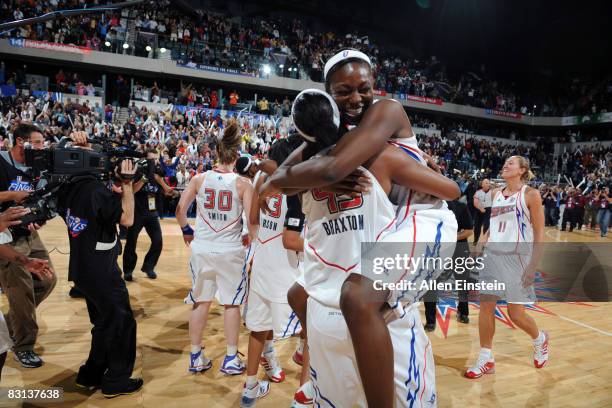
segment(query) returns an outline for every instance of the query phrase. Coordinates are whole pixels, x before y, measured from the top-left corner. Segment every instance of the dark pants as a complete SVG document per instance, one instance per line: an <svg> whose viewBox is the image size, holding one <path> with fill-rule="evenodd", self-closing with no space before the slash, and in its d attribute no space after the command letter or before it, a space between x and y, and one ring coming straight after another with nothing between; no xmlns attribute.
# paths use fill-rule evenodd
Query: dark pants
<svg viewBox="0 0 612 408"><path fill-rule="evenodd" d="M162 251L163 243L161 228L158 215L144 216L135 215L134 220L134 224L128 229L126 242L123 254L123 269L125 273L129 273L133 272L136 266L137 262L136 246L139 234L144 227L151 240L151 245L145 257L141 270L144 272L150 272L154 270Z"/></svg>
<svg viewBox="0 0 612 408"><path fill-rule="evenodd" d="M578 220L578 212L576 207L572 208L567 208L567 206L563 214L561 231L565 231L567 223L569 222L570 226L569 228L570 232L573 231L574 227Z"/></svg>
<svg viewBox="0 0 612 408"><path fill-rule="evenodd" d="M426 323L436 323L436 307L438 300L438 290L429 290L424 296ZM469 314L468 302L469 298L469 291L461 290L458 293L458 305L457 312L468 317ZM469 273L453 273L455 280L469 280ZM451 279L445 279L441 277L438 281L444 282L453 280ZM446 270L443 275L449 276L452 271ZM464 255L468 256L469 254Z"/></svg>
<svg viewBox="0 0 612 408"><path fill-rule="evenodd" d="M484 235L489 229L491 211L491 207L485 209L485 212L483 213L478 209L475 210L474 225L474 243L477 243L480 237L481 233L481 228Z"/></svg>
<svg viewBox="0 0 612 408"><path fill-rule="evenodd" d="M556 225L556 208L554 207L545 207L545 225L548 226L552 226Z"/></svg>
<svg viewBox="0 0 612 408"><path fill-rule="evenodd" d="M136 337L137 325L132 312L128 292L118 266L115 262L109 273L95 273L98 271L88 271L75 279L75 286L84 293L91 324L93 324L91 346L89 356L79 374L94 379L102 378L102 387L123 384L131 377L134 366L136 354Z"/></svg>
<svg viewBox="0 0 612 408"><path fill-rule="evenodd" d="M436 309L438 294L437 296L437 291L429 291L426 296L428 300L424 302L425 306L426 323L436 323ZM467 299L467 291L465 294L465 300L461 300L463 291L459 291L459 299L457 312L462 315L467 316L469 315L469 311Z"/></svg>

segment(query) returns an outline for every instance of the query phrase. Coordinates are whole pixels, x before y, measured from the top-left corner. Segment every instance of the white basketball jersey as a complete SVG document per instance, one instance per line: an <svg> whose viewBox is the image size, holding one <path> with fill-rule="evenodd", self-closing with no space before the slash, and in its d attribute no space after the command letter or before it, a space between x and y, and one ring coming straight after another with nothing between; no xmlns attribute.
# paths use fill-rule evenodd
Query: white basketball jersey
<svg viewBox="0 0 612 408"><path fill-rule="evenodd" d="M251 276L251 288L261 297L270 301L280 303L287 303L287 291L296 280L299 272L295 260L290 257L290 251L285 249L282 242L282 236L284 228L284 222L287 211L287 201L285 195L278 194L268 198L267 202L271 211L270 215L260 210L259 227L256 247L254 253Z"/></svg>
<svg viewBox="0 0 612 408"><path fill-rule="evenodd" d="M438 209L443 210L448 209L446 202L428 194L417 191L406 187L393 184L390 195L390 200L397 205L397 220L396 229L399 229L406 225L409 215L418 210ZM423 152L419 149L416 135L409 138L393 139L388 142L397 147L403 151L409 156L424 166L427 166L427 162L423 156Z"/></svg>
<svg viewBox="0 0 612 408"><path fill-rule="evenodd" d="M305 289L310 296L319 302L329 306L339 308L339 302L341 286L351 272L361 274L361 242L375 242L394 220L394 209L386 194L374 176L367 169L361 168L371 178L372 188L368 193L353 197L326 192L316 189L310 190L302 195L302 206L307 222L304 247L304 277Z"/></svg>
<svg viewBox="0 0 612 408"><path fill-rule="evenodd" d="M529 243L533 242L533 230L530 218L530 213L525 200L525 194L528 186L524 185L519 191L507 197L505 197L501 191L497 192L492 205L490 221L490 233L488 242L505 243L517 243L517 248L519 243Z"/></svg>
<svg viewBox="0 0 612 408"><path fill-rule="evenodd" d="M199 241L205 241L209 248L230 248L234 249L241 246L243 204L239 197L237 186L238 175L231 172L221 172L214 170L205 172L205 179L196 195L197 209L197 217L194 238Z"/></svg>

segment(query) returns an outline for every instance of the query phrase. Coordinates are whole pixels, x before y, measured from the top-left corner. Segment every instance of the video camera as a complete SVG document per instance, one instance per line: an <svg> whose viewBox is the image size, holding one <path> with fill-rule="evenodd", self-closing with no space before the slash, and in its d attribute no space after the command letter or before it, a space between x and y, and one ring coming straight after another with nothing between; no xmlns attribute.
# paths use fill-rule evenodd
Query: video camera
<svg viewBox="0 0 612 408"><path fill-rule="evenodd" d="M147 160L134 160L145 156L140 152L119 146L114 142L106 139L94 138L87 139L95 147L91 150L75 147L65 147L70 138L63 137L55 148L39 150L25 149L25 162L35 173L39 173L41 177L52 183L57 182L64 183L75 176L90 175L102 180L109 180L116 174L115 170L119 168L121 161L127 159L133 160L135 165L143 166ZM129 178L128 175L117 174L123 178Z"/></svg>
<svg viewBox="0 0 612 408"><path fill-rule="evenodd" d="M25 165L31 168L34 177L44 181L43 187L36 190L20 204L24 207L30 209L30 213L26 214L21 220L24 226L34 223L41 224L55 217L57 213L58 192L62 187L85 178L93 178L103 181L113 180L114 178L129 179L140 176L147 165L146 159L142 159L143 154L137 151L118 146L115 142L106 139L92 138L87 140L95 147L91 150L75 147L65 147L70 138L63 137L55 148L39 150L25 149ZM122 160L132 160L137 168L137 175L125 175L118 172Z"/></svg>

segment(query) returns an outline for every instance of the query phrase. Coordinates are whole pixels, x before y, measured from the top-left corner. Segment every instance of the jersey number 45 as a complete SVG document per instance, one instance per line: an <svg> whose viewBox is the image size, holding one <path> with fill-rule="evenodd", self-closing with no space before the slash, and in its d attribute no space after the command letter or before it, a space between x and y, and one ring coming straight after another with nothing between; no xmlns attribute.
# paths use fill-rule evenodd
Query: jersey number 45
<svg viewBox="0 0 612 408"><path fill-rule="evenodd" d="M317 201L327 201L328 211L332 214L342 211L352 210L361 207L363 204L363 197L360 192L356 197L350 197L330 192L322 191L318 189L313 189L312 192L313 198Z"/></svg>

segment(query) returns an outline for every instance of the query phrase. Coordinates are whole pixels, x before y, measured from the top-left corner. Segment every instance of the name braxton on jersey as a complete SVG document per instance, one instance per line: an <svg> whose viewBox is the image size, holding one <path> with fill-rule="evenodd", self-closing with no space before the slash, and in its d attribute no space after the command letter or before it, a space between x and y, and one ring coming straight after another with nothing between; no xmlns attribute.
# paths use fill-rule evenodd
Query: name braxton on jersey
<svg viewBox="0 0 612 408"><path fill-rule="evenodd" d="M349 231L362 230L364 229L364 218L362 213L358 215L349 215L335 219L323 222L322 225L325 231L328 236L337 234Z"/></svg>

